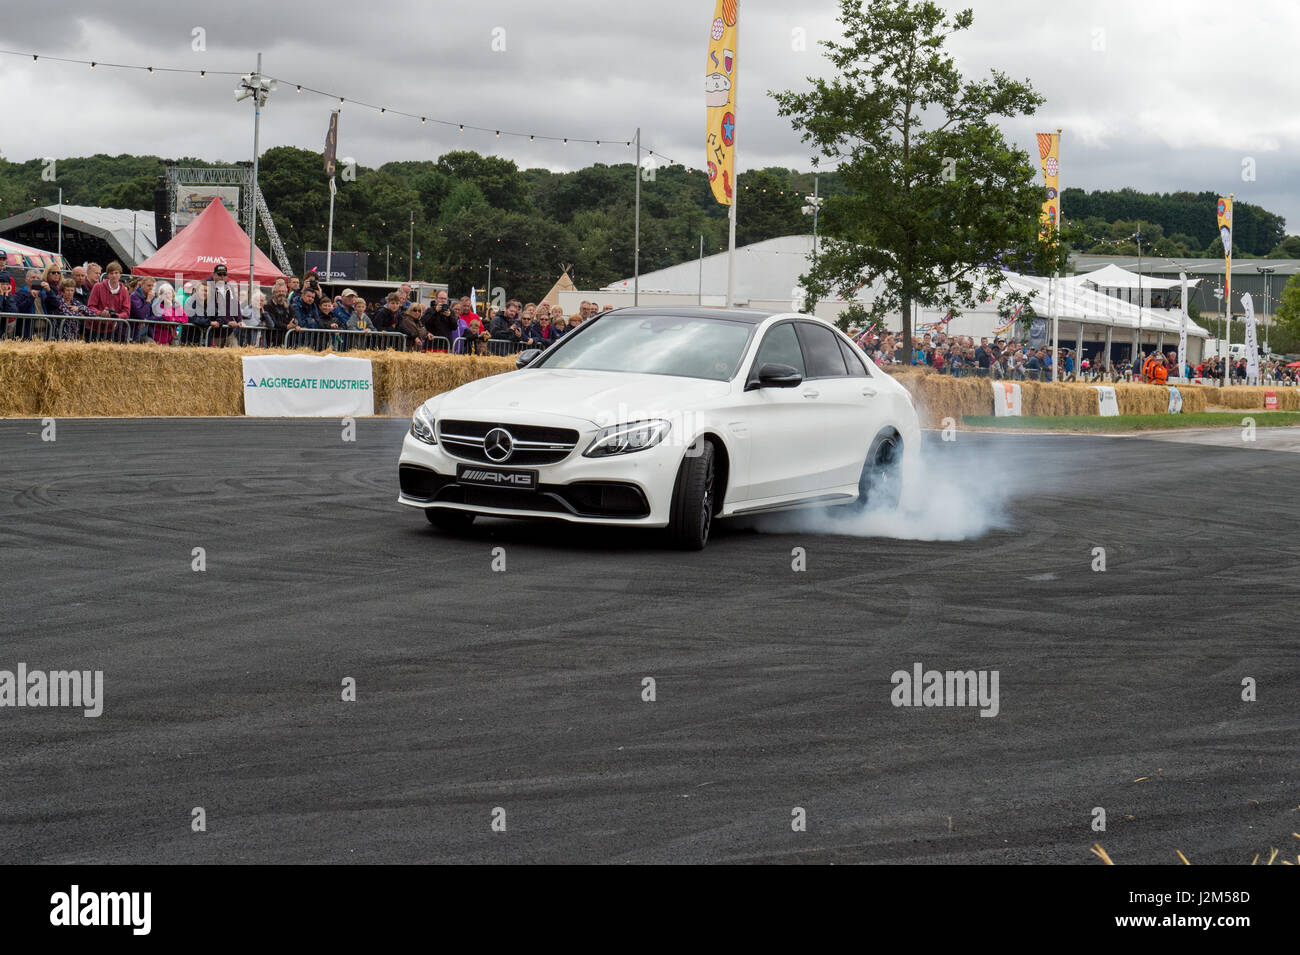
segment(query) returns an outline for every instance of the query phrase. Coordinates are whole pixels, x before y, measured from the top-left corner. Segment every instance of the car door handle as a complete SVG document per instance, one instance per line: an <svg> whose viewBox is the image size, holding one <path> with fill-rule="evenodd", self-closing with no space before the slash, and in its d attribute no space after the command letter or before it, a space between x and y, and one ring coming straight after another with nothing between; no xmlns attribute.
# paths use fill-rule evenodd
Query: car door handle
<svg viewBox="0 0 1300 955"><path fill-rule="evenodd" d="M819 396L819 392L815 390L808 390L801 393L806 398L816 398Z"/></svg>
<svg viewBox="0 0 1300 955"><path fill-rule="evenodd" d="M863 387L861 393L862 395L868 397L873 397L877 395L876 389L869 387Z"/></svg>

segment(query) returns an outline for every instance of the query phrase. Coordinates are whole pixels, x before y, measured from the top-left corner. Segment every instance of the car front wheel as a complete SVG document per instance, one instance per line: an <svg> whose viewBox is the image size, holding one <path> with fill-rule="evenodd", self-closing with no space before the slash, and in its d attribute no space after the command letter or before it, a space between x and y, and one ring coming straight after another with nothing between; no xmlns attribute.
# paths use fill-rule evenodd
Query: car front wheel
<svg viewBox="0 0 1300 955"><path fill-rule="evenodd" d="M691 449L683 460L678 473L673 494L668 531L669 538L675 547L688 550L702 550L707 543L715 508L714 487L715 476L714 451L711 443L701 440L701 444Z"/></svg>

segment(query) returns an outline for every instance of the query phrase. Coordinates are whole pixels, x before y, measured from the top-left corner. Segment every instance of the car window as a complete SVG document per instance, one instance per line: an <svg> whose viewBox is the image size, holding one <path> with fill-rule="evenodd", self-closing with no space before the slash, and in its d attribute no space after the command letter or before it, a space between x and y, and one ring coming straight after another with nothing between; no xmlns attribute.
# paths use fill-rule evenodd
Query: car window
<svg viewBox="0 0 1300 955"><path fill-rule="evenodd" d="M845 377L847 373L844 358L839 349L837 337L829 327L821 326L806 322L799 322L797 326L799 336L807 362L807 378Z"/></svg>
<svg viewBox="0 0 1300 955"><path fill-rule="evenodd" d="M869 373L859 354L854 353L858 351L857 347L837 338L850 377L870 377Z"/></svg>
<svg viewBox="0 0 1300 955"><path fill-rule="evenodd" d="M769 363L779 363L794 367L799 373L801 377L805 377L805 363L793 323L787 322L775 326L768 331L760 347L753 367L755 375L762 365Z"/></svg>

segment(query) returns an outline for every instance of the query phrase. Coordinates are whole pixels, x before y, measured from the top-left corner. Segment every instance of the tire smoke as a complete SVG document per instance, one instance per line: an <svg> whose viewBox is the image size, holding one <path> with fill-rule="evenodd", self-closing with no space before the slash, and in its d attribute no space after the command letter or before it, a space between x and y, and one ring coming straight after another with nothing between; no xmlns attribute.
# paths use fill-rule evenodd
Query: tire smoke
<svg viewBox="0 0 1300 955"><path fill-rule="evenodd" d="M994 456L992 448L979 442L951 442L926 441L906 474L900 503L897 509L870 505L863 511L854 506L797 510L755 518L750 525L761 533L806 533L932 541L954 541L978 538L993 530L1011 528L1009 505L1026 487L1028 469L1008 460L1005 453Z"/></svg>

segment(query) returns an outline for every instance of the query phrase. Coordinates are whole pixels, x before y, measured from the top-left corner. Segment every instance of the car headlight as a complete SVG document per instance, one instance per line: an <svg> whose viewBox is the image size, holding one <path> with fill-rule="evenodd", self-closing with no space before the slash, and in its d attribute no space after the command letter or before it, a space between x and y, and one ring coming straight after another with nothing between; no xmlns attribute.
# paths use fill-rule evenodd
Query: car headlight
<svg viewBox="0 0 1300 955"><path fill-rule="evenodd" d="M608 427L601 430L583 454L588 457L600 457L635 452L651 448L660 443L670 430L670 422L662 419L633 422Z"/></svg>
<svg viewBox="0 0 1300 955"><path fill-rule="evenodd" d="M410 430L410 434L426 444L437 445L436 434L436 421L434 416L422 405L413 415Z"/></svg>

